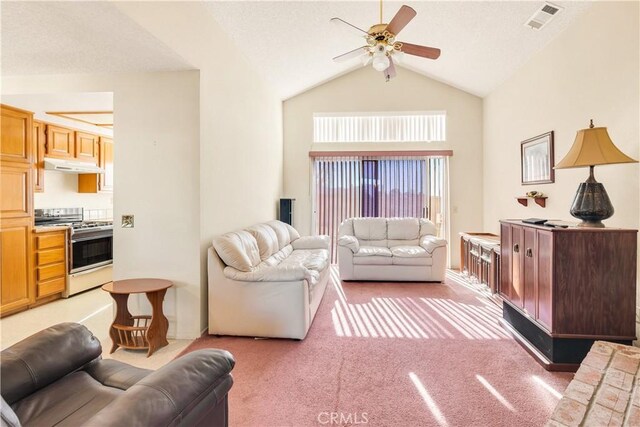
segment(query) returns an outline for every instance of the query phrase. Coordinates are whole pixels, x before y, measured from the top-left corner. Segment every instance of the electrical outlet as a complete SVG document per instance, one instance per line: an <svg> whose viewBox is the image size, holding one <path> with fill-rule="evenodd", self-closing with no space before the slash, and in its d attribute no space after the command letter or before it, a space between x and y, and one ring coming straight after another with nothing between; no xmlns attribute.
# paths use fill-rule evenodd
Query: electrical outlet
<svg viewBox="0 0 640 427"><path fill-rule="evenodd" d="M122 215L122 228L134 228L134 215Z"/></svg>

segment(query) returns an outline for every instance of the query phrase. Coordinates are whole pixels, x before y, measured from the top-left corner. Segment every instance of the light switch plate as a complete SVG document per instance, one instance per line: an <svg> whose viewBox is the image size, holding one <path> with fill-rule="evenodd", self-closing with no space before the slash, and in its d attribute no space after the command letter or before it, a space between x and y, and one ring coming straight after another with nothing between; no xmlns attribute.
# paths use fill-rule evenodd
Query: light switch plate
<svg viewBox="0 0 640 427"><path fill-rule="evenodd" d="M122 215L122 228L134 228L134 215Z"/></svg>

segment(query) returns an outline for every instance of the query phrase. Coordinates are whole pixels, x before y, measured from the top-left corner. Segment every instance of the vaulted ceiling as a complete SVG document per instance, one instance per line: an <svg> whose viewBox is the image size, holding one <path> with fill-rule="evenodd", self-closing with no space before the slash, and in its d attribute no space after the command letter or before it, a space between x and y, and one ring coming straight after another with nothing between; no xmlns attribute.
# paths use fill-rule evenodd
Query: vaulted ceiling
<svg viewBox="0 0 640 427"><path fill-rule="evenodd" d="M402 4L409 4L418 14L400 35L399 40L442 48L442 56L435 61L405 55L403 66L479 96L486 95L503 82L590 6L589 2L554 2L565 9L540 32L525 27L524 22L544 3L536 1L407 1L384 3L384 20L388 22ZM6 75L184 70L195 68L109 2L2 2L2 73ZM361 66L357 59L347 64L335 64L330 58L363 45L363 40L349 33L339 31L328 21L333 17L339 17L365 30L379 21L379 3L374 1L214 1L206 3L213 23L217 22L233 41L231 46L212 46L212 50L219 50L223 62L225 49L238 49L283 99L287 98Z"/></svg>

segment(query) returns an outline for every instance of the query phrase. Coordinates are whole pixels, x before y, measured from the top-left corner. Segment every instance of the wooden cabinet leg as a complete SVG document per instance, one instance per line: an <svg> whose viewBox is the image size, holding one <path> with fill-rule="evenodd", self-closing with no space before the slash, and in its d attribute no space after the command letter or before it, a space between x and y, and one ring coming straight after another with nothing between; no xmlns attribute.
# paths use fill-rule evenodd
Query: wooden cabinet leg
<svg viewBox="0 0 640 427"><path fill-rule="evenodd" d="M147 357L148 357L156 350L164 346L168 345L167 336L168 327L169 323L163 312L163 302L166 291L165 289L154 292L148 292L146 295L152 307L152 318L146 336L149 347Z"/></svg>
<svg viewBox="0 0 640 427"><path fill-rule="evenodd" d="M110 353L113 353L119 346L120 340L118 330L114 326L115 324L129 326L133 326L134 322L133 317L128 310L128 294L120 294L110 293L115 302L116 306L116 314L114 320L111 325L109 333L113 344Z"/></svg>

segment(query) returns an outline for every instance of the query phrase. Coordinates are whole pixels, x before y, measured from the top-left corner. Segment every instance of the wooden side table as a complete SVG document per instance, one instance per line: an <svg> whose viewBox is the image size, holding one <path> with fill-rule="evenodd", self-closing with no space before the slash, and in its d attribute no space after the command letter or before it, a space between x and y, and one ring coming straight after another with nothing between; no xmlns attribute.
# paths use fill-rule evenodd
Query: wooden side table
<svg viewBox="0 0 640 427"><path fill-rule="evenodd" d="M163 312L163 302L167 289L174 285L171 281L160 279L143 278L145 279L131 279L116 281L102 286L103 290L110 293L116 304L116 316L110 328L110 336L113 342L110 354L120 347L128 349L148 349L147 357L160 348L169 344L167 340L168 321ZM128 309L128 299L130 294L145 293L152 307L152 316L145 315L133 316Z"/></svg>

